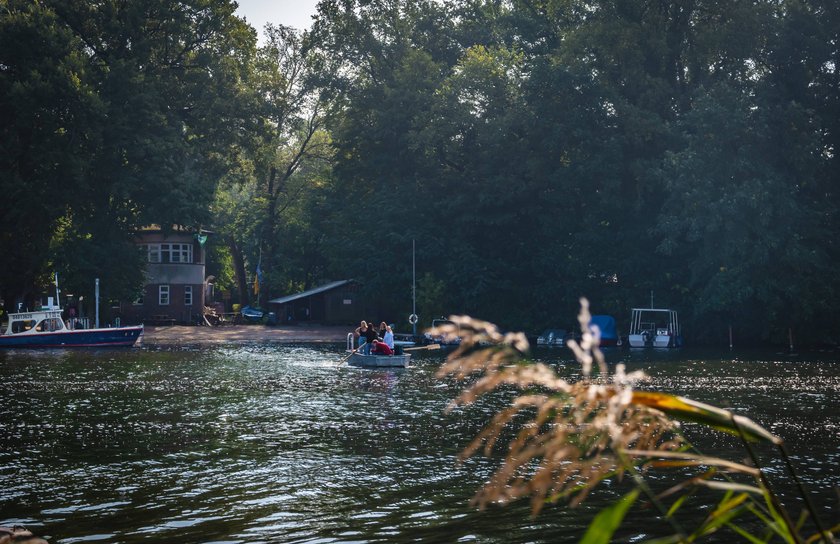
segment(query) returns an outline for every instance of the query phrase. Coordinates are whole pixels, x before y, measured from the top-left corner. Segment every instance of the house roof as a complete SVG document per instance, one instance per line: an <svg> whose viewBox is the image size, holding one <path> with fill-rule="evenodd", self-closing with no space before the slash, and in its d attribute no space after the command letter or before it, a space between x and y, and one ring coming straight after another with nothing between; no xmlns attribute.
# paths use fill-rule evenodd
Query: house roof
<svg viewBox="0 0 840 544"><path fill-rule="evenodd" d="M296 300L309 297L313 295L325 292L347 284L354 280L349 279L347 280L341 280L328 283L312 289L295 294L270 300L267 302L270 304L284 304Z"/></svg>

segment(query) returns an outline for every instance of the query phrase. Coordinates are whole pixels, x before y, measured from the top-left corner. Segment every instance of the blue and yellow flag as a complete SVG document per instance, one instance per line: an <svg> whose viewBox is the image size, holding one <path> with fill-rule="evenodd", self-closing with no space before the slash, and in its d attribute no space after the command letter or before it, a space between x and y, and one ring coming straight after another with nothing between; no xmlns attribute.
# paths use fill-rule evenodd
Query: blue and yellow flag
<svg viewBox="0 0 840 544"><path fill-rule="evenodd" d="M261 260L257 265L254 280L254 294L257 295L259 294L260 286L262 282Z"/></svg>

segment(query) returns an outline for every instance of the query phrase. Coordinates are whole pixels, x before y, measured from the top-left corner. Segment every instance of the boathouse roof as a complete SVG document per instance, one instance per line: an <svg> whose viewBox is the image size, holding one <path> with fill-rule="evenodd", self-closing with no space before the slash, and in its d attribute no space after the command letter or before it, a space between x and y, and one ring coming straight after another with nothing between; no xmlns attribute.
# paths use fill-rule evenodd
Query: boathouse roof
<svg viewBox="0 0 840 544"><path fill-rule="evenodd" d="M268 301L269 304L283 304L300 299L305 298L337 288L352 282L354 280L349 279L345 280L334 281L299 293L274 299Z"/></svg>

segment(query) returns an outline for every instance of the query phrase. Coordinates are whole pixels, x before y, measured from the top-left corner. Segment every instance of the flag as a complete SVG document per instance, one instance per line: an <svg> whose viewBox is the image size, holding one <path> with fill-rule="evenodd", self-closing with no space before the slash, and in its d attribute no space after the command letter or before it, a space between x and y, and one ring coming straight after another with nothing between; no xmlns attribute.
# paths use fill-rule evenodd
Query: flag
<svg viewBox="0 0 840 544"><path fill-rule="evenodd" d="M254 294L259 295L260 285L262 281L261 260L256 267L254 282Z"/></svg>

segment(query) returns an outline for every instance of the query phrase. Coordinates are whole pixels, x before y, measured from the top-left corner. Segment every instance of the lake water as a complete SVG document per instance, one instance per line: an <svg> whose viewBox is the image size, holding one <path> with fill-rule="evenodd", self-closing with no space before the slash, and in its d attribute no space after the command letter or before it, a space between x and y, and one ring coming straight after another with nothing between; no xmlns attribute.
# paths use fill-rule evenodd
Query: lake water
<svg viewBox="0 0 840 544"><path fill-rule="evenodd" d="M608 486L577 509L551 505L533 520L526 503L478 512L468 501L498 462L478 457L459 465L454 459L498 406L485 403L479 408L443 413L459 387L433 377L443 358L435 352L416 352L412 368L380 371L336 365L344 357L338 345L252 345L197 349L97 351L0 352L0 525L22 524L56 542L226 542L577 542L594 514L619 492ZM608 358L648 372L653 378L647 388L668 391L726 407L750 417L786 440L794 462L827 525L840 521L837 491L840 487L840 357L835 353L784 355L771 352L711 352L685 349L671 352L615 351ZM687 425L686 433L704 452L743 461L737 441ZM633 513L621 534L628 543L668 532L651 514ZM536 352L534 358L555 365L563 375L575 375L577 367L565 350ZM800 511L781 463L769 455L767 471L781 482L779 492ZM706 515L706 503L686 506L690 516ZM668 476L653 476L655 485L668 485Z"/></svg>

